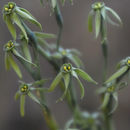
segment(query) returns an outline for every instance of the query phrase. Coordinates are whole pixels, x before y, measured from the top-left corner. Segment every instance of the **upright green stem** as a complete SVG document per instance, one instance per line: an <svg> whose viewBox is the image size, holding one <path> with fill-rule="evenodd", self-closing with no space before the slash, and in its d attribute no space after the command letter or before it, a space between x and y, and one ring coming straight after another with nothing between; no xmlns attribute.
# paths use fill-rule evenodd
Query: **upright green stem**
<svg viewBox="0 0 130 130"><path fill-rule="evenodd" d="M35 61L38 66L36 69L31 68L30 65L29 65L23 61L19 59L19 60L23 65L25 68L29 73L35 81L42 79L41 76L40 72L39 61L38 54L36 54L38 50L37 44L37 40L33 32L23 23L21 24L23 24L29 38L29 42L30 42L34 45L31 45L35 47L33 48L37 50L33 50L35 51L35 56L34 54L35 60ZM43 109L44 118L50 130L57 130L58 128L58 126L54 118L51 113L50 109L46 106L46 108L43 104L42 111ZM44 92L39 92L41 101L41 103L43 102L47 103L46 102L44 95ZM40 85L39 87L41 87Z"/></svg>
<svg viewBox="0 0 130 130"><path fill-rule="evenodd" d="M102 49L102 51L104 59L103 75L103 84L106 80L107 74L107 69L108 71L107 66L108 55L107 44L107 38L106 29L105 20L104 22L102 15L101 17L101 31L100 29L101 33L101 39L102 43L101 41ZM113 130L112 115L109 115L110 109L111 111L112 102L112 98L111 96L108 104L106 108L104 110L103 108L104 120L105 126L105 130ZM102 95L102 100L104 97L104 95Z"/></svg>
<svg viewBox="0 0 130 130"><path fill-rule="evenodd" d="M59 51L59 48L61 36L63 27L63 20L61 12L59 7L58 0L55 8L54 7L54 12L56 21L59 28L59 30L57 40L57 51Z"/></svg>

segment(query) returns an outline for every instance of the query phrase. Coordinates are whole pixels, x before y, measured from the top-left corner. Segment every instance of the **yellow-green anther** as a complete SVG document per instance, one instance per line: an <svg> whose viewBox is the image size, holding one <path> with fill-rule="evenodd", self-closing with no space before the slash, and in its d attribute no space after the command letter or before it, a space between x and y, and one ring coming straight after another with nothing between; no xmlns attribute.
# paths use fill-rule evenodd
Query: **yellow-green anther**
<svg viewBox="0 0 130 130"><path fill-rule="evenodd" d="M72 69L70 68L72 67L68 66L68 70Z"/></svg>
<svg viewBox="0 0 130 130"><path fill-rule="evenodd" d="M11 9L15 6L11 4L9 6Z"/></svg>
<svg viewBox="0 0 130 130"><path fill-rule="evenodd" d="M6 6L5 9L5 11L8 11L9 10Z"/></svg>
<svg viewBox="0 0 130 130"><path fill-rule="evenodd" d="M28 89L28 85L27 87L25 84L23 88L27 90Z"/></svg>
<svg viewBox="0 0 130 130"><path fill-rule="evenodd" d="M109 92L113 92L114 90L114 86L112 86L108 88L107 91Z"/></svg>
<svg viewBox="0 0 130 130"><path fill-rule="evenodd" d="M130 66L130 60L129 60L127 62Z"/></svg>
<svg viewBox="0 0 130 130"><path fill-rule="evenodd" d="M64 70L67 71L67 67L65 66L64 65Z"/></svg>
<svg viewBox="0 0 130 130"><path fill-rule="evenodd" d="M97 4L98 8L101 8L101 3L99 3Z"/></svg>
<svg viewBox="0 0 130 130"><path fill-rule="evenodd" d="M62 51L62 55L66 55L66 51Z"/></svg>
<svg viewBox="0 0 130 130"><path fill-rule="evenodd" d="M21 88L21 92L25 92L25 89L23 88Z"/></svg>

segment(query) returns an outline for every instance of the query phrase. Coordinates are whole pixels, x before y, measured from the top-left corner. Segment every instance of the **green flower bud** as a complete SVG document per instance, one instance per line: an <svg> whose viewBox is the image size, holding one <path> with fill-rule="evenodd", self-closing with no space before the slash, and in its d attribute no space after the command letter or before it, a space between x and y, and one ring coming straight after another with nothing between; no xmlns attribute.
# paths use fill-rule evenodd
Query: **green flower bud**
<svg viewBox="0 0 130 130"><path fill-rule="evenodd" d="M92 9L94 9L94 11L100 10L106 5L102 2L97 2L92 5Z"/></svg>

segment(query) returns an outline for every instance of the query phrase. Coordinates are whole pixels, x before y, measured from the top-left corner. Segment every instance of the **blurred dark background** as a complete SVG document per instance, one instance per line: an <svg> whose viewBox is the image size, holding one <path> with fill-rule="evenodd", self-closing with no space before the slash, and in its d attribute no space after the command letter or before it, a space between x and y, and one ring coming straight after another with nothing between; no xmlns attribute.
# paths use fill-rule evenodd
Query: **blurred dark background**
<svg viewBox="0 0 130 130"><path fill-rule="evenodd" d="M19 102L14 101L14 95L18 88L18 79L14 71L6 72L4 66L4 57L3 46L8 40L12 39L10 34L2 18L2 13L0 13L0 61L0 95L0 130L47 130L40 108L35 103L28 99L26 103L26 114L24 118L21 118L19 112ZM95 38L94 40L94 35L90 34L87 30L87 26L86 25L88 13L90 9L91 4L96 1L82 0L74 0L74 5L72 6L67 2L63 8L61 8L64 20L64 27L61 44L63 46L66 48L72 48L74 47L82 52L82 59L85 65L85 70L97 80L99 84L96 88L100 87L102 71L103 64L103 60L100 43ZM113 0L109 1L105 0L106 5L114 9L120 16L123 21L123 27L119 28L110 26L108 26L109 52L109 74L110 76L115 69L116 63L130 54L130 13L129 15L130 10L129 6L130 2L129 0ZM54 16L50 16L50 10L47 4L44 8L40 5L40 0L13 0L17 5L22 7L30 11L37 19L42 25L45 32L52 33L56 34L58 29L55 21ZM130 130L130 104L129 100L130 96L130 86L123 90L119 94L119 106L114 116L116 126L117 130ZM68 108L65 102L55 103L56 99L61 95L60 91L58 89L52 93L47 95L48 103L62 129L65 122L71 117L71 113ZM98 97L95 92L95 86L90 85L93 87L87 87L84 99L82 101L77 97L82 110L87 110L90 112L96 111L99 106L100 101ZM55 74L52 67L48 64L46 60L43 60L41 63L42 72L44 77L48 78L49 77L53 78ZM31 82L32 80L25 70L21 67L26 82ZM7 3L7 0L0 0L0 9L2 10L3 5ZM32 25L33 31L38 29Z"/></svg>

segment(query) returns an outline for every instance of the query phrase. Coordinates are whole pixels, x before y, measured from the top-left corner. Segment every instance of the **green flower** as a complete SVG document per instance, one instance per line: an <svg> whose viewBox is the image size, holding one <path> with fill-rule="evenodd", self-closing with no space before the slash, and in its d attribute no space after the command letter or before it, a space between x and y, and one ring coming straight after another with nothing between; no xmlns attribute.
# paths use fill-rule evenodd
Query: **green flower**
<svg viewBox="0 0 130 130"><path fill-rule="evenodd" d="M83 64L81 60L80 59L81 54L78 50L74 49L64 49L61 47L60 47L58 52L54 52L51 56L53 61L53 59L56 60L54 59L60 60L61 59L65 59L72 63L77 67L79 68L84 66L83 65Z"/></svg>
<svg viewBox="0 0 130 130"><path fill-rule="evenodd" d="M118 105L118 91L122 89L128 85L126 82L117 83L116 79L115 81L114 79L113 81L106 84L104 84L104 86L98 89L97 92L99 94L104 94L104 96L102 104L100 108L103 109L107 108L107 107L110 101L112 104L112 106L110 112L109 110L109 114L111 114L117 109Z"/></svg>
<svg viewBox="0 0 130 130"><path fill-rule="evenodd" d="M118 14L112 9L106 6L104 2L97 2L93 4L92 5L92 9L89 13L88 18L88 29L91 33L93 30L93 19L95 16L95 32L96 38L100 35L98 34L105 33L103 34L104 36L102 37L105 37L101 40L103 40L102 43L104 40L108 40L106 38L106 34L107 28L106 23L109 23L113 25L118 25L116 26L120 25L118 24L113 21L112 20L109 16L108 13L112 14L113 17L121 24L122 24L122 22Z"/></svg>
<svg viewBox="0 0 130 130"><path fill-rule="evenodd" d="M13 2L9 2L8 4L4 6L3 11L4 14L9 15L15 10L16 4Z"/></svg>
<svg viewBox="0 0 130 130"><path fill-rule="evenodd" d="M30 12L29 12L25 9L17 6L14 2L10 2L4 6L3 11L3 16L5 23L6 23L11 34L15 41L16 39L16 30L14 24L15 24L19 27L21 31L24 35L27 41L28 41L28 37L26 31L24 27L24 23L23 25L24 20L26 20L36 25L42 29L41 24L32 16Z"/></svg>
<svg viewBox="0 0 130 130"><path fill-rule="evenodd" d="M33 93L33 91L48 91L45 89L37 86L40 86L44 84L46 80L42 79L43 80L36 81L32 83L28 83L28 84L22 81L20 81L20 84L19 89L16 93L15 96L15 100L21 99L20 100L20 112L21 116L24 116L25 114L25 109L24 111L25 107L25 102L26 96L30 97L33 101L40 105L40 106L45 105L42 101L42 104L39 99L39 98L36 97Z"/></svg>
<svg viewBox="0 0 130 130"><path fill-rule="evenodd" d="M61 81L62 83L62 79L63 79L65 86L65 90L62 96L59 100L64 100L62 99L66 96L70 82L71 78L72 79L71 77L77 78L76 79L78 82L80 87L81 93L81 98L85 97L84 96L84 89L83 85L80 80L78 76L79 76L85 80L92 83L97 84L97 82L92 79L87 73L82 70L78 68L74 68L70 63L65 63L67 64L63 64L60 70L60 71L56 77L51 84L49 90L48 88L48 92L52 92Z"/></svg>
<svg viewBox="0 0 130 130"><path fill-rule="evenodd" d="M77 127L81 130L101 130L101 122L99 121L100 119L98 118L101 118L101 114L97 112L90 113L86 112L81 112L80 114L75 116L75 118L71 118L70 121L69 119L65 125L65 128L63 129L67 130L77 128Z"/></svg>
<svg viewBox="0 0 130 130"><path fill-rule="evenodd" d="M11 41L9 41L4 45L5 57L5 66L6 70L10 70L10 68L11 66L19 77L20 78L22 78L22 74L20 68L19 67L15 61L13 57L21 59L21 60L30 64L31 64L31 65L36 67L37 66L30 61L23 57L19 52L18 50L17 52L17 47L20 45L18 44L17 43L10 40Z"/></svg>

